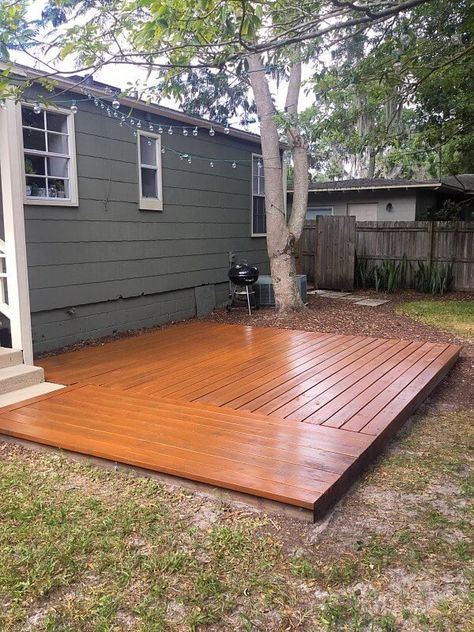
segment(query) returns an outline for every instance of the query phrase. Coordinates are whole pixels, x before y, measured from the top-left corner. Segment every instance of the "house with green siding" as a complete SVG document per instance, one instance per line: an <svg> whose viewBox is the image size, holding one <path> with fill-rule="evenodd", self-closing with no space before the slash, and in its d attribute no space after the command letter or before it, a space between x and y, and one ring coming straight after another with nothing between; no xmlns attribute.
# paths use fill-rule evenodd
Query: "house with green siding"
<svg viewBox="0 0 474 632"><path fill-rule="evenodd" d="M263 203L264 182L259 136L246 131L225 127L168 108L117 95L109 86L77 77L59 79L51 92L45 89L38 71L15 65L11 75L12 83L31 82L20 103L8 98L0 110L1 239L0 254L3 262L0 304L3 335L11 331L13 346L23 349L26 360L31 362L33 352L44 352L82 341L204 314L227 300L229 256L248 261L268 274Z"/></svg>

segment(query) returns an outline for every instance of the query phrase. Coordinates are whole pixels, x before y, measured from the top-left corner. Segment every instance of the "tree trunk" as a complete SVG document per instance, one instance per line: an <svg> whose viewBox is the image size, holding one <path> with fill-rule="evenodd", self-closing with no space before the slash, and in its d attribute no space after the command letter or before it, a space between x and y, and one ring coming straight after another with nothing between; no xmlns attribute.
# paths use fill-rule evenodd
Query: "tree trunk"
<svg viewBox="0 0 474 632"><path fill-rule="evenodd" d="M260 56L252 53L248 58L250 79L256 104L260 125L262 151L265 179L265 201L267 232L267 247L277 310L284 312L302 309L304 305L300 297L296 281L296 256L298 241L302 231L307 204L308 168L306 150L298 153L294 152L295 164L294 208L289 225L286 216L286 203L283 182L283 173L278 130L274 118L275 110L268 83Z"/></svg>

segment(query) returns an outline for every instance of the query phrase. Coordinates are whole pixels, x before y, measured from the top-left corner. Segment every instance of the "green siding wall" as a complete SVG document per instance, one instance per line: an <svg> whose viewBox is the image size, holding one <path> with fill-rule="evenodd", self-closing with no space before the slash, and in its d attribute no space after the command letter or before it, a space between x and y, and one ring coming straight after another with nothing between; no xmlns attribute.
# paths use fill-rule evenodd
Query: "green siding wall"
<svg viewBox="0 0 474 632"><path fill-rule="evenodd" d="M132 132L89 102L79 104L80 110L75 119L79 196L79 208L36 206L25 206L28 261L34 344L36 351L48 350L86 338L93 338L123 330L155 325L171 320L193 316L196 312L195 286L215 284L216 303L225 300L229 250L257 265L265 274L268 270L265 239L250 237L251 153L260 150L258 145L217 133L213 138L200 130L199 137L185 137L176 130L173 135L163 134L163 144L176 150L206 157L248 161L234 169L228 164L216 164L212 169L207 161L194 160L190 165L168 150L163 157L163 211L139 211L138 206L137 144ZM151 116L152 123L177 124L172 121Z"/></svg>

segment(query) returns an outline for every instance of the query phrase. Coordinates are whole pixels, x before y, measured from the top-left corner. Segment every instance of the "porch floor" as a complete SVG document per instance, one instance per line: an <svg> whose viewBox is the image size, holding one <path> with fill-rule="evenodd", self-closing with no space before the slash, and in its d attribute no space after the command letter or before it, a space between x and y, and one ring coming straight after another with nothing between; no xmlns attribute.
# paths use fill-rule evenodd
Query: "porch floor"
<svg viewBox="0 0 474 632"><path fill-rule="evenodd" d="M311 510L319 518L342 494L453 365L459 354L459 346L353 336L194 322L47 358L40 361L48 380L71 385L65 388L0 410L0 433L234 490Z"/></svg>

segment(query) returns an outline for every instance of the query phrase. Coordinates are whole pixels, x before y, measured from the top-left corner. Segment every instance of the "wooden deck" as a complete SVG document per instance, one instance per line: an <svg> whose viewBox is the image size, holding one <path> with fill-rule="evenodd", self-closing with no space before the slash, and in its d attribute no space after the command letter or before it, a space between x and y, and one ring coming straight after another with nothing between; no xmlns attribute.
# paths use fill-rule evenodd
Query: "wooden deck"
<svg viewBox="0 0 474 632"><path fill-rule="evenodd" d="M397 429L452 367L460 352L459 346L353 336L195 322L43 359L47 380L72 385L65 389L0 410L0 433L234 490L311 510L316 518L322 515L342 494Z"/></svg>

